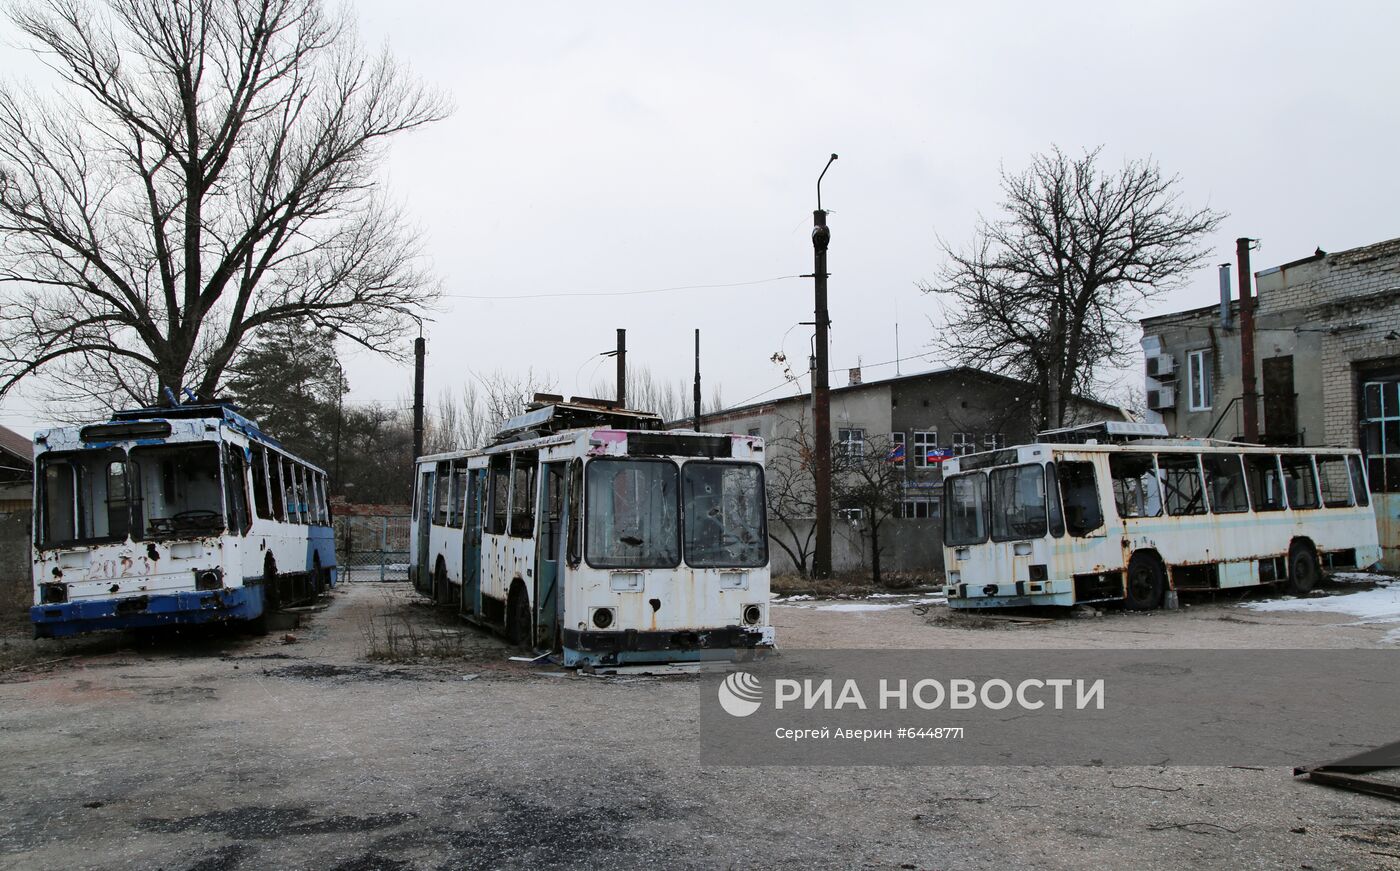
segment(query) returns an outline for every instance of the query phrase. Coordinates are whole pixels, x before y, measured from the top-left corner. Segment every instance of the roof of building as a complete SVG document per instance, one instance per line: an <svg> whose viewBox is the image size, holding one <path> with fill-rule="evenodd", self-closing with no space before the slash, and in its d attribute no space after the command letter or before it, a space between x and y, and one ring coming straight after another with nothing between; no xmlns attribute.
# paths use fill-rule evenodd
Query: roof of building
<svg viewBox="0 0 1400 871"><path fill-rule="evenodd" d="M34 453L34 446L32 440L0 424L0 450L3 450L17 458L32 464Z"/></svg>
<svg viewBox="0 0 1400 871"><path fill-rule="evenodd" d="M881 388L914 381L967 376L989 379L1017 386L1028 386L1022 380L968 366L957 366L940 368L907 375L899 375L889 378L852 384L830 390L831 395L842 394L874 388ZM702 421L734 417L782 403L808 400L811 392L783 396L701 414ZM1074 397L1078 400L1116 413L1120 410L1114 405L1083 397Z"/></svg>
<svg viewBox="0 0 1400 871"><path fill-rule="evenodd" d="M1400 238L1395 238L1338 252L1324 252L1319 248L1314 254L1276 266L1253 272L1256 278L1322 260L1325 265L1342 267L1389 258L1400 258ZM1178 319L1187 320L1218 312L1221 305L1217 302L1210 305L1160 314L1143 318L1138 322L1145 327L1161 325ZM1230 306L1232 312L1238 312L1239 299L1231 299Z"/></svg>

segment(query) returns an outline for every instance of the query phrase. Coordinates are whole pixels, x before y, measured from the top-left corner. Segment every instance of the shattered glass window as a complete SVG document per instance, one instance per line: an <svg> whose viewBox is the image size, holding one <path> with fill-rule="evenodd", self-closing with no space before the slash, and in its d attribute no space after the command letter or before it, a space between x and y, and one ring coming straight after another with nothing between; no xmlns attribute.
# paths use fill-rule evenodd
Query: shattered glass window
<svg viewBox="0 0 1400 871"><path fill-rule="evenodd" d="M594 459L586 467L586 558L589 565L601 568L675 568L680 562L678 471L674 463L661 460Z"/></svg>
<svg viewBox="0 0 1400 871"><path fill-rule="evenodd" d="M757 567L767 564L767 549L762 469L756 464L689 462L683 468L683 492L685 511L685 557L688 564L696 568Z"/></svg>

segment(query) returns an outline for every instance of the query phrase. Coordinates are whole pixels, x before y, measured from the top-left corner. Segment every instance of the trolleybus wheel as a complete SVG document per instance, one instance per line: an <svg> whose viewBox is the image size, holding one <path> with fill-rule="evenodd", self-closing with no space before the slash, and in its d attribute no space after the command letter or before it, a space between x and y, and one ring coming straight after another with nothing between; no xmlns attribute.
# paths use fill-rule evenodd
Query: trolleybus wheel
<svg viewBox="0 0 1400 871"><path fill-rule="evenodd" d="M1286 590L1293 595L1305 595L1311 591L1319 579L1320 573L1317 556L1311 545L1306 542L1300 541L1294 543L1290 549Z"/></svg>
<svg viewBox="0 0 1400 871"><path fill-rule="evenodd" d="M1143 611L1155 609L1160 605L1165 588L1165 578L1161 562L1154 555L1147 553L1139 553L1133 555L1128 564L1124 605L1128 610Z"/></svg>

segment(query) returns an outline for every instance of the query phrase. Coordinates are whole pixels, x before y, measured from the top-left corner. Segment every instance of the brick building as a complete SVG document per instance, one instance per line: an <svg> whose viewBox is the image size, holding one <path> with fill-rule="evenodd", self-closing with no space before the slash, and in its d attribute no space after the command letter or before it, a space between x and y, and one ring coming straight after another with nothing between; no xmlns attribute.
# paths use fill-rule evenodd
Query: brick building
<svg viewBox="0 0 1400 871"><path fill-rule="evenodd" d="M0 609L13 610L31 604L31 540L33 473L33 444L29 438L0 425Z"/></svg>
<svg viewBox="0 0 1400 871"><path fill-rule="evenodd" d="M1400 238L1336 253L1323 252L1255 273L1255 359L1260 440L1267 444L1359 446L1365 453L1387 568L1400 569L1400 372ZM1243 395L1238 300L1228 303L1228 319L1216 305L1141 320L1147 365L1148 402L1174 434L1232 439L1241 438Z"/></svg>

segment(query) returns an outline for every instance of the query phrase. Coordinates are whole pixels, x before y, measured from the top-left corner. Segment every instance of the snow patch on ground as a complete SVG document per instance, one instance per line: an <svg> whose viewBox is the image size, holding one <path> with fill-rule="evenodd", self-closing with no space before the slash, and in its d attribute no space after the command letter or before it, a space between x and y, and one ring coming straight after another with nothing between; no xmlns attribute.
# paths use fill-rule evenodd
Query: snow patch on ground
<svg viewBox="0 0 1400 871"><path fill-rule="evenodd" d="M1400 584L1393 583L1387 578L1375 588L1341 595L1301 598L1288 597L1257 602L1243 603L1241 607L1260 612L1317 612L1340 613L1362 618L1362 622L1400 622ZM1370 575L1365 579L1369 582L1375 582L1383 576Z"/></svg>
<svg viewBox="0 0 1400 871"><path fill-rule="evenodd" d="M875 593L857 600L842 601L820 600L804 595L773 599L773 604L830 612L868 612L892 610L921 605L942 604L946 602L946 596L934 595Z"/></svg>

